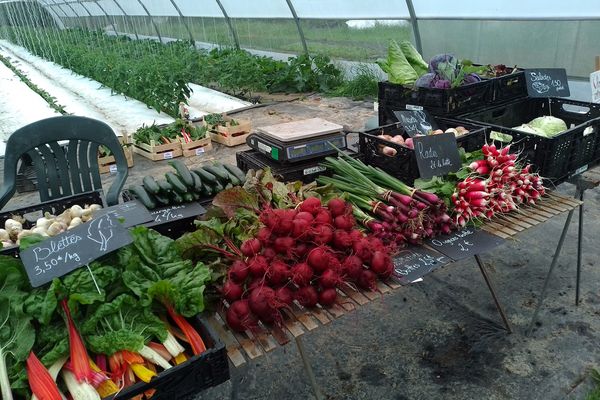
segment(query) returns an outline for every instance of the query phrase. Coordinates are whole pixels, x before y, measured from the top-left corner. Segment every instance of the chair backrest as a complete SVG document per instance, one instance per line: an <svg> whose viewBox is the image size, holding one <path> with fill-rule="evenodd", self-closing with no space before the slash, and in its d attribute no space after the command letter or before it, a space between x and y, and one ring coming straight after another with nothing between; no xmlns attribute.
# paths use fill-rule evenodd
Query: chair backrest
<svg viewBox="0 0 600 400"><path fill-rule="evenodd" d="M107 205L113 205L118 203L120 193L128 174L127 162L121 145L112 129L103 122L86 117L74 116L59 116L38 121L21 128L14 132L7 141L4 163L4 180L0 195L0 210L12 197L16 189L17 166L20 158L27 154L31 159L36 172L38 189L42 202L76 194L97 190L102 188L98 164L98 147L103 144L113 153L117 167L117 175L106 195ZM60 141L69 141L65 147L59 145Z"/></svg>

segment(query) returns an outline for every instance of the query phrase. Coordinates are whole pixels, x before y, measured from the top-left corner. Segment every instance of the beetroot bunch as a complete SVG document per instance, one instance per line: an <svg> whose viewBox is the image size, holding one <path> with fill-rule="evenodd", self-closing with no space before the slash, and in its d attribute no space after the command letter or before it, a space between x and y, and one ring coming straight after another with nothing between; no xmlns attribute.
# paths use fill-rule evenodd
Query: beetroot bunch
<svg viewBox="0 0 600 400"><path fill-rule="evenodd" d="M499 149L492 145L484 145L482 149L483 158L475 161L467 167L474 173L464 180L457 183L456 190L451 198L454 208L456 225L464 226L468 220L475 218L492 218L495 214L509 212L518 208L519 204L534 204L545 192L542 178L537 174L530 172L530 164L522 168L517 164L517 155L509 153L510 145Z"/></svg>
<svg viewBox="0 0 600 400"><path fill-rule="evenodd" d="M230 305L226 315L229 326L237 332L255 328L258 320L268 323L280 323L282 318L281 311L295 300L304 307L313 307L319 304L326 307L334 304L337 298L337 287L351 283L365 289L375 290L377 277L386 278L393 274L393 264L386 248L381 240L357 230L351 205L338 198L330 199L325 208L318 198L311 197L300 203L296 209L265 209L259 217L264 225L254 237L243 242L240 249L246 259L232 262L228 278L223 287L223 296Z"/></svg>

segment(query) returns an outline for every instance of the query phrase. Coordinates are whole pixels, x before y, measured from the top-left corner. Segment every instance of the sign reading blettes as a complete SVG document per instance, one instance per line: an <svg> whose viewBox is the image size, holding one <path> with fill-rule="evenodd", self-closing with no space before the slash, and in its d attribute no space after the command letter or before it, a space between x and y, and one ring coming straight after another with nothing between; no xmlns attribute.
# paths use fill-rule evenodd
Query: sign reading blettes
<svg viewBox="0 0 600 400"><path fill-rule="evenodd" d="M432 131L438 128L437 124L425 110L403 110L399 111L394 111L394 114L403 128L410 137L414 137L419 134L427 135Z"/></svg>
<svg viewBox="0 0 600 400"><path fill-rule="evenodd" d="M410 246L403 249L396 254L393 259L394 269L395 275L399 278L402 283L407 284L413 282L438 268L453 261L444 255L421 246Z"/></svg>
<svg viewBox="0 0 600 400"><path fill-rule="evenodd" d="M116 219L110 214L105 214L94 218L88 222L32 246L21 252L20 256L32 286L37 287L49 282L91 262L100 257L131 243L133 240L128 230Z"/></svg>
<svg viewBox="0 0 600 400"><path fill-rule="evenodd" d="M528 95L531 97L570 97L570 92L566 70L563 68L540 68L538 69L526 69L525 72L526 83Z"/></svg>
<svg viewBox="0 0 600 400"><path fill-rule="evenodd" d="M426 179L436 176L443 176L449 173L458 171L461 167L461 160L457 145L456 139L453 133L440 134L425 136L418 136L413 139L414 144L414 148L417 164L421 178Z"/></svg>

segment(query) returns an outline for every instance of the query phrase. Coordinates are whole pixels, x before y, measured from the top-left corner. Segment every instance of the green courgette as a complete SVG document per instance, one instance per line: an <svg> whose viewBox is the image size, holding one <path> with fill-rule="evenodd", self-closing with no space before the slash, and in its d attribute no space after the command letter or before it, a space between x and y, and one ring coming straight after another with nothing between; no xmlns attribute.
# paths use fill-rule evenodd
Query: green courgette
<svg viewBox="0 0 600 400"><path fill-rule="evenodd" d="M211 183L211 184L217 181L217 178L212 174L202 168L198 168L198 169L192 171L199 175L203 182L207 183Z"/></svg>
<svg viewBox="0 0 600 400"><path fill-rule="evenodd" d="M159 193L160 189L159 185L157 183L152 176L145 176L143 179L143 186L146 191L151 194L155 194Z"/></svg>
<svg viewBox="0 0 600 400"><path fill-rule="evenodd" d="M229 164L224 164L224 168L231 174L235 175L239 181L243 184L245 183L246 177L246 176L242 170L235 165Z"/></svg>
<svg viewBox="0 0 600 400"><path fill-rule="evenodd" d="M156 181L160 189L163 193L168 193L173 191L174 190L172 185L168 182L165 180L161 180L163 179Z"/></svg>
<svg viewBox="0 0 600 400"><path fill-rule="evenodd" d="M171 194L171 198L172 198L174 203L183 203L183 199L181 195L178 192L174 191Z"/></svg>
<svg viewBox="0 0 600 400"><path fill-rule="evenodd" d="M213 194L216 194L224 190L224 187L220 184L222 183L217 182L216 184L211 185L212 190Z"/></svg>
<svg viewBox="0 0 600 400"><path fill-rule="evenodd" d="M183 194L182 197L185 202L192 202L194 199L191 193L188 192Z"/></svg>
<svg viewBox="0 0 600 400"><path fill-rule="evenodd" d="M146 208L151 209L156 208L156 202L153 198L151 194L147 193L143 186L139 185L129 186L129 191L134 194L134 196L142 202Z"/></svg>
<svg viewBox="0 0 600 400"><path fill-rule="evenodd" d="M188 187L194 187L194 181L189 169L181 160L173 160L169 161L169 165L171 165L176 171L182 182Z"/></svg>
<svg viewBox="0 0 600 400"><path fill-rule="evenodd" d="M166 179L173 187L174 191L179 193L182 194L187 192L187 188L185 184L182 182L178 176L171 172L167 172L165 175Z"/></svg>
<svg viewBox="0 0 600 400"><path fill-rule="evenodd" d="M168 197L169 196L167 196L163 194L153 194L154 198L162 205L168 205L171 203Z"/></svg>
<svg viewBox="0 0 600 400"><path fill-rule="evenodd" d="M225 169L217 166L215 165L208 165L203 167L203 169L204 169L215 176L221 183L224 183L229 182L229 175Z"/></svg>
<svg viewBox="0 0 600 400"><path fill-rule="evenodd" d="M205 183L203 183L202 188L202 194L205 196L212 196L213 192L213 190L211 186Z"/></svg>
<svg viewBox="0 0 600 400"><path fill-rule="evenodd" d="M196 192L200 192L202 189L202 180L200 176L195 172L192 171L191 174L193 178L194 182L193 191Z"/></svg>

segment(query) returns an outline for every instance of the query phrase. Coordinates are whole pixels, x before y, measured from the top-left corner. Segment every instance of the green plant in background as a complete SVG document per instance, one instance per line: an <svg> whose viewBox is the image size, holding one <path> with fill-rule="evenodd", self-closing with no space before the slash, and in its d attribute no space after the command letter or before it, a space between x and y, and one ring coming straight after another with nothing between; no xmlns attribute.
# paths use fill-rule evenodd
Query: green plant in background
<svg viewBox="0 0 600 400"><path fill-rule="evenodd" d="M600 400L600 371L596 369L592 369L591 372L591 376L594 381L596 385L596 387L590 392L589 392L585 398L585 400Z"/></svg>
<svg viewBox="0 0 600 400"><path fill-rule="evenodd" d="M378 90L378 83L379 79L375 72L365 64L361 64L353 70L354 77L344 83L336 89L327 94L334 96L347 97L357 100L362 100L368 98L373 98L377 96Z"/></svg>

